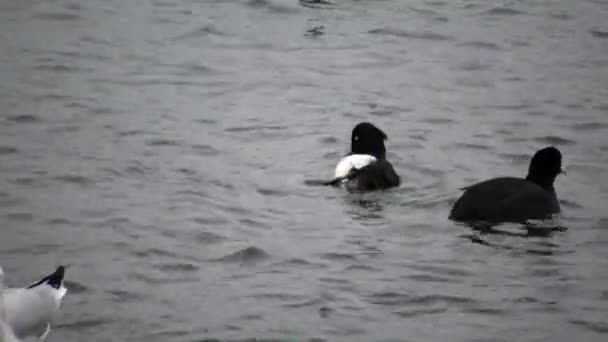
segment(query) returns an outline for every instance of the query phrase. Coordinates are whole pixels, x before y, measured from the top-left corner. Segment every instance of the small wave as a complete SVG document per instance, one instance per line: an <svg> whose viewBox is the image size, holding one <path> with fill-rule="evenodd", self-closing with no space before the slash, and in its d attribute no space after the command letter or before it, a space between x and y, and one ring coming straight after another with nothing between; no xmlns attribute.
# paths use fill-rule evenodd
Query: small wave
<svg viewBox="0 0 608 342"><path fill-rule="evenodd" d="M282 304L283 307L288 308L294 308L311 307L315 307L320 305L324 303L323 302L320 298L316 298L307 300L301 302L293 303Z"/></svg>
<svg viewBox="0 0 608 342"><path fill-rule="evenodd" d="M125 168L124 172L129 175L140 176L145 174L148 169L148 168L142 166L132 165Z"/></svg>
<svg viewBox="0 0 608 342"><path fill-rule="evenodd" d="M303 296L288 293L272 292L268 293L259 293L248 295L248 297L265 300L291 301L297 300L301 300Z"/></svg>
<svg viewBox="0 0 608 342"><path fill-rule="evenodd" d="M75 329L73 330L86 329L96 327L110 323L111 322L107 320L97 319L90 319L88 320L84 320L74 321L69 323L57 324L55 325L56 329Z"/></svg>
<svg viewBox="0 0 608 342"><path fill-rule="evenodd" d="M177 168L175 171L184 175L189 176L193 176L197 174L197 171L193 169L184 167L180 168Z"/></svg>
<svg viewBox="0 0 608 342"><path fill-rule="evenodd" d="M173 37L172 40L180 40L193 38L197 38L207 36L213 36L224 37L228 35L224 32L211 25L206 25L195 29L189 32Z"/></svg>
<svg viewBox="0 0 608 342"><path fill-rule="evenodd" d="M369 297L368 299L371 303L390 306L407 305L418 305L425 306L439 304L447 305L454 304L471 304L477 302L473 299L464 297L443 295L412 296L407 294L394 292L379 292Z"/></svg>
<svg viewBox="0 0 608 342"><path fill-rule="evenodd" d="M316 26L310 29L306 30L306 32L304 35L308 37L317 37L324 34L325 32L325 27L321 25L322 26Z"/></svg>
<svg viewBox="0 0 608 342"><path fill-rule="evenodd" d="M164 272L193 272L197 271L201 268L200 267L191 263L163 263L165 264L160 264L154 265L154 268Z"/></svg>
<svg viewBox="0 0 608 342"><path fill-rule="evenodd" d="M43 65L39 65L34 68L37 70L42 71L46 71L56 73L72 73L92 71L94 69L88 68L83 68L77 67L73 65L55 64L52 65L44 64Z"/></svg>
<svg viewBox="0 0 608 342"><path fill-rule="evenodd" d="M80 39L81 42L94 44L96 45L113 46L113 44L111 40L100 37L91 36L87 35L83 35Z"/></svg>
<svg viewBox="0 0 608 342"><path fill-rule="evenodd" d="M594 322L587 320L578 319L574 319L569 321L570 323L575 325L580 326L589 330L597 333L604 334L608 333L608 323L604 322Z"/></svg>
<svg viewBox="0 0 608 342"><path fill-rule="evenodd" d="M589 31L591 34L593 36L597 38L608 39L608 31L605 31L593 29Z"/></svg>
<svg viewBox="0 0 608 342"><path fill-rule="evenodd" d="M226 237L214 233L208 232L201 232L196 234L193 238L196 242L204 244L213 244L221 242L226 240Z"/></svg>
<svg viewBox="0 0 608 342"><path fill-rule="evenodd" d="M409 318L435 314L443 313L448 309L442 308L439 308L435 309L419 309L404 311L398 311L393 313L403 318Z"/></svg>
<svg viewBox="0 0 608 342"><path fill-rule="evenodd" d="M485 14L492 15L511 16L525 14L526 12L511 8L507 7L495 7L485 12Z"/></svg>
<svg viewBox="0 0 608 342"><path fill-rule="evenodd" d="M529 154L521 153L499 153L498 155L502 158L516 162L527 163L529 163L530 159L530 155Z"/></svg>
<svg viewBox="0 0 608 342"><path fill-rule="evenodd" d="M327 265L320 263L314 263L304 259L298 258L293 258L285 260L275 263L274 266L281 267L289 267L287 268L296 267L309 267L317 269L318 268L325 268L328 266Z"/></svg>
<svg viewBox="0 0 608 342"><path fill-rule="evenodd" d="M269 0L250 0L245 4L252 8L264 9L268 11L274 13L285 14L296 13L300 10L296 7L292 7L285 4L285 2Z"/></svg>
<svg viewBox="0 0 608 342"><path fill-rule="evenodd" d="M587 122L583 123L576 123L570 126L575 130L580 131L594 131L608 129L608 123L598 122Z"/></svg>
<svg viewBox="0 0 608 342"><path fill-rule="evenodd" d="M453 281L453 279L426 274L414 274L406 277L408 278L406 279L427 283L427 282L448 283Z"/></svg>
<svg viewBox="0 0 608 342"><path fill-rule="evenodd" d="M336 4L328 0L299 0L299 4L304 7L321 9L324 8L334 8L335 5Z"/></svg>
<svg viewBox="0 0 608 342"><path fill-rule="evenodd" d="M238 221L241 225L243 227L248 227L265 228L269 228L268 225L258 220L251 218L241 218L243 219L238 219Z"/></svg>
<svg viewBox="0 0 608 342"><path fill-rule="evenodd" d="M206 125L210 125L217 124L217 120L205 118L197 118L199 119L194 119L193 121L200 124Z"/></svg>
<svg viewBox="0 0 608 342"><path fill-rule="evenodd" d="M94 182L93 180L83 176L79 175L67 174L62 174L64 175L60 175L53 177L54 180L62 182L74 184L83 185L93 184Z"/></svg>
<svg viewBox="0 0 608 342"><path fill-rule="evenodd" d="M531 108L531 105L522 103L520 104L516 104L498 105L494 105L488 106L488 108L498 110L516 111L520 111Z"/></svg>
<svg viewBox="0 0 608 342"><path fill-rule="evenodd" d="M126 131L120 131L116 133L117 136L122 137L135 136L144 134L147 132L140 130L128 130Z"/></svg>
<svg viewBox="0 0 608 342"><path fill-rule="evenodd" d="M155 277L151 272L144 273L139 271L134 271L127 274L127 277L134 280L150 284L166 284L182 282L197 282L201 279L194 277L188 277L190 278L183 277L179 277L163 275L159 275L158 272Z"/></svg>
<svg viewBox="0 0 608 342"><path fill-rule="evenodd" d="M501 316L505 315L507 312L506 310L495 308L490 308L486 307L480 308L474 307L472 308L464 308L464 312L476 314L480 314L486 316L494 315Z"/></svg>
<svg viewBox="0 0 608 342"><path fill-rule="evenodd" d="M48 12L44 12L40 13L41 12L34 14L35 18L48 20L55 21L76 21L80 19L80 16L75 14L68 13Z"/></svg>
<svg viewBox="0 0 608 342"><path fill-rule="evenodd" d="M285 130L289 128L288 126L268 125L253 125L251 126L244 126L230 127L225 129L226 132L245 132L260 131L271 130L269 131Z"/></svg>
<svg viewBox="0 0 608 342"><path fill-rule="evenodd" d="M104 61L108 61L112 59L110 56L92 53L88 53L81 50L75 51L58 51L50 50L45 52L49 54L72 59L80 59L84 60L88 62L95 61L103 62ZM98 52L100 51L95 51Z"/></svg>
<svg viewBox="0 0 608 342"><path fill-rule="evenodd" d="M20 212L18 213L7 213L5 216L6 219L10 221L26 222L30 222L32 221L34 217L32 213L28 213Z"/></svg>
<svg viewBox="0 0 608 342"><path fill-rule="evenodd" d="M63 225L73 225L74 223L74 222L68 219L64 218L52 218L48 220L47 223L52 226Z"/></svg>
<svg viewBox="0 0 608 342"><path fill-rule="evenodd" d="M192 62L190 63L186 63L176 66L179 68L175 75L182 76L195 76L210 75L219 74L218 70L208 66L197 63Z"/></svg>
<svg viewBox="0 0 608 342"><path fill-rule="evenodd" d="M469 41L471 42L466 42L461 45L464 46L470 47L487 50L492 50L497 51L503 49L497 44L492 42L480 41Z"/></svg>
<svg viewBox="0 0 608 342"><path fill-rule="evenodd" d="M234 190L235 188L236 187L232 184L226 181L219 180L215 179L217 180L211 180L211 184L218 187L229 190ZM229 207L231 208L228 208L231 212L237 212L237 210L235 209L230 210L230 209L234 207ZM243 214L248 214L249 212L245 210L241 210Z"/></svg>
<svg viewBox="0 0 608 342"><path fill-rule="evenodd" d="M226 262L236 262L246 264L253 263L261 261L268 259L270 255L260 248L251 246L238 251L219 258L211 261Z"/></svg>
<svg viewBox="0 0 608 342"><path fill-rule="evenodd" d="M264 316L260 314L259 314L246 313L240 316L239 317L239 318L247 321L254 321L263 320Z"/></svg>
<svg viewBox="0 0 608 342"><path fill-rule="evenodd" d="M16 147L8 146L0 146L0 155L3 155L14 154L18 152L18 150Z"/></svg>
<svg viewBox="0 0 608 342"><path fill-rule="evenodd" d="M565 207L569 209L583 209L583 206L578 203L571 200L565 199L560 199L560 204Z"/></svg>
<svg viewBox="0 0 608 342"><path fill-rule="evenodd" d="M572 145L576 143L576 141L561 137L557 136L553 136L549 135L550 136L539 137L535 139L537 141L544 144L555 145Z"/></svg>
<svg viewBox="0 0 608 342"><path fill-rule="evenodd" d="M48 255L52 251L60 250L63 248L60 244L52 243L40 243L35 245L19 247L12 249L8 249L2 252L10 254L17 254L40 255Z"/></svg>
<svg viewBox="0 0 608 342"><path fill-rule="evenodd" d="M146 140L146 145L155 147L158 146L180 146L181 144L177 141L169 139L164 139L161 138L157 139L151 139L147 141Z"/></svg>
<svg viewBox="0 0 608 342"><path fill-rule="evenodd" d="M449 125L455 123L455 120L449 118L441 117L429 117L421 120L420 121L420 122L439 125Z"/></svg>
<svg viewBox="0 0 608 342"><path fill-rule="evenodd" d="M489 66L484 64L477 60L478 61L470 61L462 63L457 67L461 70L468 71L474 71L485 70L489 68ZM470 80L468 83L471 84Z"/></svg>
<svg viewBox="0 0 608 342"><path fill-rule="evenodd" d="M383 117L392 116L398 113L395 111L391 109L377 109L379 110L374 110L369 112L370 115Z"/></svg>
<svg viewBox="0 0 608 342"><path fill-rule="evenodd" d="M211 225L213 226L226 224L229 221L224 218L220 217L196 217L192 219L195 223L203 225Z"/></svg>
<svg viewBox="0 0 608 342"><path fill-rule="evenodd" d="M192 333L191 329L172 329L164 329L152 330L148 331L146 335L144 335L144 340L155 339L160 339L166 341L171 341L187 336L191 335ZM225 327L230 330L231 326L227 325ZM237 330L240 330L240 328L236 326L233 327ZM216 342L216 340L211 339L210 341ZM195 342L199 342L198 340Z"/></svg>
<svg viewBox="0 0 608 342"><path fill-rule="evenodd" d="M339 141L340 140L335 137L331 136L327 136L320 139L320 142L323 144L328 144L333 145L338 143Z"/></svg>
<svg viewBox="0 0 608 342"><path fill-rule="evenodd" d="M20 115L19 115L8 117L7 120L10 121L17 123L36 123L41 121L42 120L38 117L34 115L24 114Z"/></svg>
<svg viewBox="0 0 608 342"><path fill-rule="evenodd" d="M493 150L493 147L486 145L474 143L457 143L452 145L454 146L454 147L467 149L472 150L477 150L484 151Z"/></svg>
<svg viewBox="0 0 608 342"><path fill-rule="evenodd" d="M115 110L109 107L90 107L89 109L88 107L88 112L92 115L106 115L115 113Z"/></svg>
<svg viewBox="0 0 608 342"><path fill-rule="evenodd" d="M424 265L416 264L408 265L408 267L414 270L422 272L430 272L442 275L446 275L461 278L466 278L472 276L472 273L466 270L453 267L432 265L428 264Z"/></svg>
<svg viewBox="0 0 608 342"><path fill-rule="evenodd" d="M89 288L83 284L79 283L80 282L70 281L66 280L65 283L66 288L68 288L70 293L76 294L80 294L85 293L89 291Z"/></svg>
<svg viewBox="0 0 608 342"><path fill-rule="evenodd" d="M346 272L358 271L371 272L380 272L381 270L372 266L361 264L354 264L348 266L343 270Z"/></svg>
<svg viewBox="0 0 608 342"><path fill-rule="evenodd" d="M550 13L549 16L554 19L563 20L569 20L573 18L573 17L574 16L564 12L552 12L554 13Z"/></svg>
<svg viewBox="0 0 608 342"><path fill-rule="evenodd" d="M379 28L377 29L373 29L367 32L374 35L380 35L395 36L403 38L424 40L437 41L449 41L454 40L454 37L437 33L425 31L415 32L417 31L406 31L394 29L386 28Z"/></svg>
<svg viewBox="0 0 608 342"><path fill-rule="evenodd" d="M289 195L288 193L277 189L261 188L257 188L256 190L259 194L264 196L279 197L285 197Z"/></svg>
<svg viewBox="0 0 608 342"><path fill-rule="evenodd" d="M132 251L131 254L136 257L141 258L157 257L159 256L163 257L176 258L180 257L178 255L172 252L165 250L157 248L149 248L144 250L138 251Z"/></svg>
<svg viewBox="0 0 608 342"><path fill-rule="evenodd" d="M332 260L355 260L357 256L351 253L347 253L329 252L330 253L325 253L321 255L322 258Z"/></svg>
<svg viewBox="0 0 608 342"><path fill-rule="evenodd" d="M352 284L351 283L348 279L343 279L331 277L320 277L319 280L320 282L328 284L348 285Z"/></svg>

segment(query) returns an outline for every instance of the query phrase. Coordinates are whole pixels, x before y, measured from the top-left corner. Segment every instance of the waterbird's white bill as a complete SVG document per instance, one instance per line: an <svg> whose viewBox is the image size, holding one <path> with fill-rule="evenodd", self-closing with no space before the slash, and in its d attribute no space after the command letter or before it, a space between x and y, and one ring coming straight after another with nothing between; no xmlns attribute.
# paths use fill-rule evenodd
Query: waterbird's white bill
<svg viewBox="0 0 608 342"><path fill-rule="evenodd" d="M339 162L335 170L334 178L342 178L347 176L349 172L353 169L360 169L376 161L377 160L374 156L370 155L362 154L354 154L345 157Z"/></svg>
<svg viewBox="0 0 608 342"><path fill-rule="evenodd" d="M63 284L63 279L65 267L59 266L55 272L45 277L39 281L25 288L8 288L0 287L0 322L1 336L8 341L12 341L11 338L15 341L32 337L36 338L40 341L44 341L50 330L50 323L56 311L60 306L63 297L67 291Z"/></svg>

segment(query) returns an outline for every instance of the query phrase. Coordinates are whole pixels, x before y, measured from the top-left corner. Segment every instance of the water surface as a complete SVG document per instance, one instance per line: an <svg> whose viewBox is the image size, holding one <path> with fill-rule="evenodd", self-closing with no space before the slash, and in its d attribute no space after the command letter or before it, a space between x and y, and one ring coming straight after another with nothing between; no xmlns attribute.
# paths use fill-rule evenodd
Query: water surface
<svg viewBox="0 0 608 342"><path fill-rule="evenodd" d="M12 286L24 285L64 262L72 265L67 274L69 292L48 341L198 341L208 338L230 339L261 338L340 341L604 341L608 332L608 217L606 213L608 198L608 2L599 0L507 1L337 1L333 4L281 0L182 1L52 1L30 0L0 3L0 261ZM512 234L482 234L447 220L449 209L462 186L493 176L524 175L531 154L547 144L560 147L569 173L555 184L564 209L561 224L569 229L549 235L529 236L517 227L503 227ZM404 181L399 189L362 196L304 185L304 179L331 177L337 159L347 151L352 126L366 119L387 131L389 156Z"/></svg>

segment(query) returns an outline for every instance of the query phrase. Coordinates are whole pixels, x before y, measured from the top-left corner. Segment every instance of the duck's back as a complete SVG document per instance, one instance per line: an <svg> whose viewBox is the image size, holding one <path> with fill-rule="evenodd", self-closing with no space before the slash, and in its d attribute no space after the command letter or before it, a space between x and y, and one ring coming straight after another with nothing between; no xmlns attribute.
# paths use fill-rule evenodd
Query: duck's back
<svg viewBox="0 0 608 342"><path fill-rule="evenodd" d="M499 221L522 222L529 219L543 219L560 211L559 203L554 191L547 190L534 183L521 178L511 177L501 177L474 184L464 189L464 193L455 204L449 217L454 220L467 221L485 220L490 221Z"/></svg>
<svg viewBox="0 0 608 342"><path fill-rule="evenodd" d="M399 186L400 182L400 178L395 171L391 163L384 159L380 159L359 169L352 169L352 174L348 176L346 187L349 191L357 191L355 192L370 191L384 189Z"/></svg>

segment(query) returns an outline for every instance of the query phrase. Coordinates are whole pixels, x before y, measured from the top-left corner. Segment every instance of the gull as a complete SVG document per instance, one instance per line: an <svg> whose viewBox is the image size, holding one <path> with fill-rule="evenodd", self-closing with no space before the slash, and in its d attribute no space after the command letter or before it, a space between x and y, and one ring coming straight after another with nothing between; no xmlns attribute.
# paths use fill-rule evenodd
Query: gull
<svg viewBox="0 0 608 342"><path fill-rule="evenodd" d="M43 342L50 332L50 323L62 300L67 291L63 284L63 280L66 266L59 266L53 273L24 288L5 288L3 283L4 273L0 267L0 332L1 342L16 342L34 337Z"/></svg>

